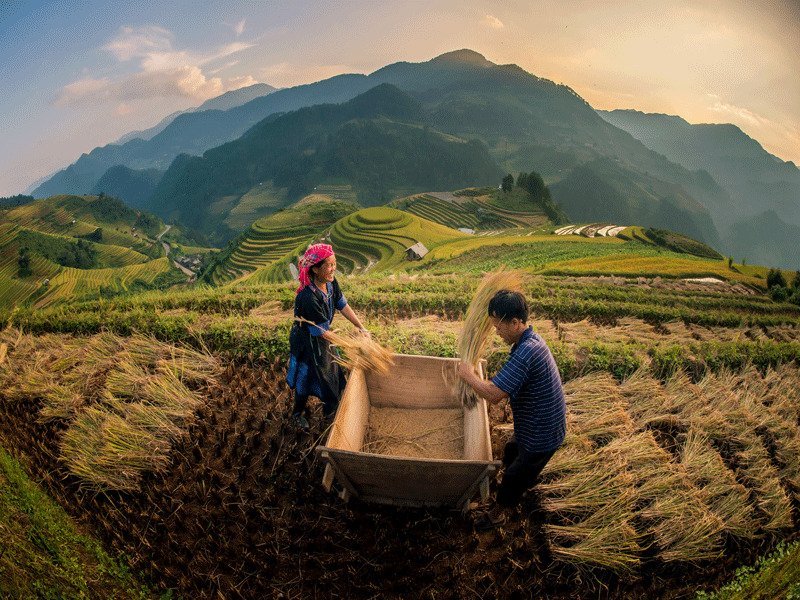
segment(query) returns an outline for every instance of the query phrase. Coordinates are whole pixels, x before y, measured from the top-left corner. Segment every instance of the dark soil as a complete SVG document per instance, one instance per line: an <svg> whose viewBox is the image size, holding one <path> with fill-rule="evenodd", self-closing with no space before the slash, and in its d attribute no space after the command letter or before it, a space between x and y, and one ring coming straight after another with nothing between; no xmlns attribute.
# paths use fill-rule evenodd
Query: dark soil
<svg viewBox="0 0 800 600"><path fill-rule="evenodd" d="M90 526L110 546L129 557L134 568L149 575L156 585L175 589L185 598L362 598L385 597L439 598L692 598L695 588L711 586L729 576L737 565L752 558L759 549L738 549L725 562L705 567L668 567L646 559L639 578L626 582L600 570L587 575L552 560L542 531L543 517L533 499L511 513L505 526L490 533L475 533L471 517L447 509L401 509L364 504L355 499L346 504L321 488L322 466L313 450L324 434L319 406L313 415L311 433L299 433L288 424L289 392L283 382L283 365L230 364L219 386L207 391L208 403L185 439L174 449L172 465L165 476L148 475L137 494L98 494L83 490L56 459L61 426L36 422L37 402L10 403L0 400L0 443L22 459L28 469L76 519ZM499 455L507 430L497 430L492 444ZM494 409L493 421L508 420L504 410Z"/></svg>

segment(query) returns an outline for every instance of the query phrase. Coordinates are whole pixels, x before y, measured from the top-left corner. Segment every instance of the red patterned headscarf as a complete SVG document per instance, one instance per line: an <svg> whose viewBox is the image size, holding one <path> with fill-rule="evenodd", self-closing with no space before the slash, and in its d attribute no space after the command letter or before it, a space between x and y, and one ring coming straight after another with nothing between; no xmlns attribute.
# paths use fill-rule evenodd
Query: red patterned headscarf
<svg viewBox="0 0 800 600"><path fill-rule="evenodd" d="M306 286L310 285L311 281L309 274L309 269L314 265L335 254L334 253L332 246L327 244L319 243L310 246L303 255L298 259L298 264L300 287L298 288L297 293L303 290Z"/></svg>

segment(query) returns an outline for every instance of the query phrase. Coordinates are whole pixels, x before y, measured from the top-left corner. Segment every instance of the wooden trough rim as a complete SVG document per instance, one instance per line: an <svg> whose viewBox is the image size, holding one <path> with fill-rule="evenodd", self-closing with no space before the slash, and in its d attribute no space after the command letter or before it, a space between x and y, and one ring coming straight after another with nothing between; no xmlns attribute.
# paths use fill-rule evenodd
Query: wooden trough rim
<svg viewBox="0 0 800 600"><path fill-rule="evenodd" d="M409 462L410 461L428 463L448 463L471 464L478 465L499 467L503 461L495 460L488 461L484 460L451 459L418 457L408 457L388 455L359 451L353 451L334 448L320 445L315 448L316 453L325 453L332 452L345 455L379 457L391 461Z"/></svg>

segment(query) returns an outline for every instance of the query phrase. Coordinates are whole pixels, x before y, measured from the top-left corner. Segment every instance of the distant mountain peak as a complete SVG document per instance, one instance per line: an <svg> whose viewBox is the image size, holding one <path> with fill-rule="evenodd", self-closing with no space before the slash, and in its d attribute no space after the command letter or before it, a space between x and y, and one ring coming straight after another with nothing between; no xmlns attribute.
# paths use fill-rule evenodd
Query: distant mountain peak
<svg viewBox="0 0 800 600"><path fill-rule="evenodd" d="M372 117L380 115L391 117L406 118L416 114L420 107L418 102L411 96L394 85L387 83L382 83L372 88L350 100L346 104L361 117Z"/></svg>
<svg viewBox="0 0 800 600"><path fill-rule="evenodd" d="M430 60L431 63L443 62L469 64L477 66L486 67L494 66L494 63L490 62L481 54L473 50L467 49L461 49L442 54Z"/></svg>

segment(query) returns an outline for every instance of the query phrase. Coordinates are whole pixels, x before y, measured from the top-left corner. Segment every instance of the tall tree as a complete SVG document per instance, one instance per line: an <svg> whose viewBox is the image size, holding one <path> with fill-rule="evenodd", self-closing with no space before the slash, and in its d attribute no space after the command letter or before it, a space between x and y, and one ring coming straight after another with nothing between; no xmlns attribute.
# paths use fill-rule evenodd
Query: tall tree
<svg viewBox="0 0 800 600"><path fill-rule="evenodd" d="M509 192L513 189L514 181L513 175L508 174L502 179L501 189L505 192Z"/></svg>
<svg viewBox="0 0 800 600"><path fill-rule="evenodd" d="M26 246L19 249L18 258L18 277L26 277L31 275L32 271L30 265L30 259L29 250Z"/></svg>
<svg viewBox="0 0 800 600"><path fill-rule="evenodd" d="M526 182L526 188L534 201L541 201L545 199L545 192L547 189L541 175L532 171L528 176Z"/></svg>

